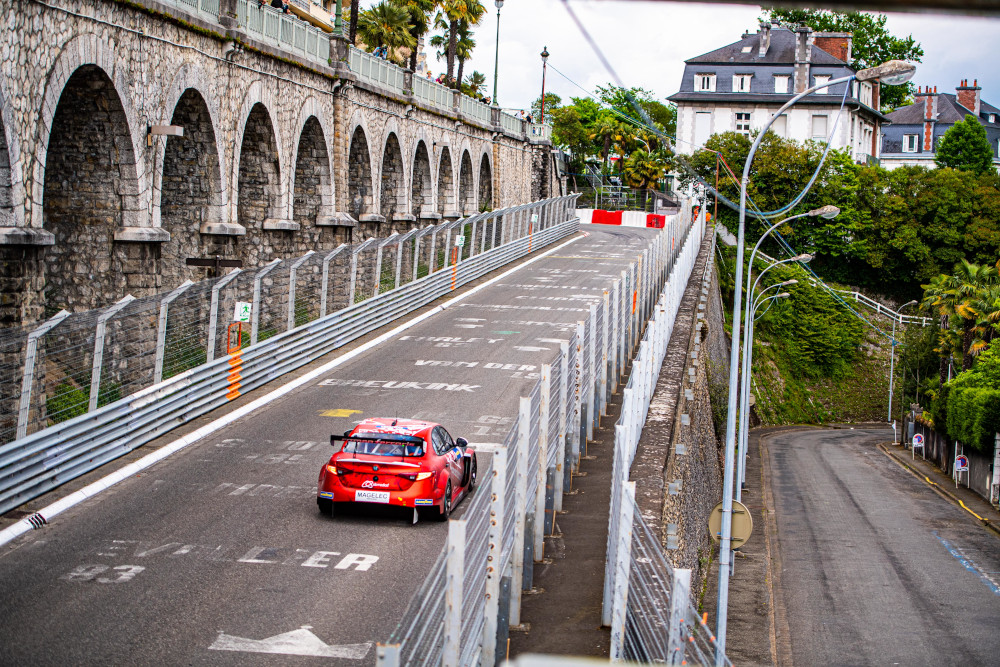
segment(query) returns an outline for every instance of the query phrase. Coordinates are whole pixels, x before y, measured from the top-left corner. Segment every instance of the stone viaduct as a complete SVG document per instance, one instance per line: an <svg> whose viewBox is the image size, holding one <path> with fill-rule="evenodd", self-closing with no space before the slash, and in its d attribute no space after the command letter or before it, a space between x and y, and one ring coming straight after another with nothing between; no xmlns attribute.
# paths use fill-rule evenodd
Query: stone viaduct
<svg viewBox="0 0 1000 667"><path fill-rule="evenodd" d="M429 91L444 103L432 104L414 92L413 74L383 63L379 77L351 65L371 58L349 47L343 38L310 28L309 39L329 40L329 58L307 58L248 29L259 3L233 0L0 0L7 25L0 41L0 327L32 323L62 308L79 311L108 305L128 294L140 297L211 275L213 269L189 265L189 259L235 259L248 267L475 213L561 194L549 143L539 129L445 89Z"/></svg>

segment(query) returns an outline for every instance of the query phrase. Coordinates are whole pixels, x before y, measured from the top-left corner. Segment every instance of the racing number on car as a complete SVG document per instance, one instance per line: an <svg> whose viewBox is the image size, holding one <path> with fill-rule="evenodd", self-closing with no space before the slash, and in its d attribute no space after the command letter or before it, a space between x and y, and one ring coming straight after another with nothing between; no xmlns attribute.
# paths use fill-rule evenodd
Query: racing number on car
<svg viewBox="0 0 1000 667"><path fill-rule="evenodd" d="M142 566L123 565L112 568L106 565L98 564L80 566L59 578L71 582L84 582L93 580L103 584L116 583L123 583L131 580L146 568ZM98 576L107 572L108 576Z"/></svg>

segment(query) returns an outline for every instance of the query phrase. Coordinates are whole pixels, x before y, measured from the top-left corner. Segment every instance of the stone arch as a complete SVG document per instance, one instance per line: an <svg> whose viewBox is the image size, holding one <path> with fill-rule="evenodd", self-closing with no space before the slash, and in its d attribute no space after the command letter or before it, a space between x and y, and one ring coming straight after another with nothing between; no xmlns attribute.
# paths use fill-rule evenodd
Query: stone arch
<svg viewBox="0 0 1000 667"><path fill-rule="evenodd" d="M139 196L138 171L125 112L113 83L104 70L95 65L85 65L78 68L67 81L54 112L44 168L43 211L45 228L55 235L55 245L45 254L48 306L81 311L98 307L122 297L129 288L128 277L151 272L150 257L131 256L127 247L115 248L113 242L122 228L135 227L140 212L144 212ZM147 261L147 265L126 266L131 260ZM72 261L71 257L87 257L88 261Z"/></svg>
<svg viewBox="0 0 1000 667"><path fill-rule="evenodd" d="M366 131L360 123L353 128L348 157L348 185L347 202L348 212L355 218L359 220L364 216L372 213L374 201L371 160Z"/></svg>
<svg viewBox="0 0 1000 667"><path fill-rule="evenodd" d="M244 167L243 151L250 147L256 147L259 154L261 147L252 140L248 142L247 131L256 132L260 127L251 124L251 116L256 108L258 114L254 122L264 123L261 112L266 115L266 122L270 127L269 133L271 137L267 151L271 153L274 167L277 171L278 179L270 188L269 193L273 197L268 206L267 217L283 219L287 217L287 188L283 177L288 170L283 168L287 163L285 159L284 146L279 137L278 130L279 126L274 115L280 106L274 92L274 87L259 79L250 84L243 96L243 104L236 121L242 124L233 144L233 160L231 165L230 180L234 200L231 207L232 222L242 223L240 212L243 206L239 190L240 172Z"/></svg>
<svg viewBox="0 0 1000 667"><path fill-rule="evenodd" d="M433 180L430 159L426 142L422 138L416 142L412 163L411 197L411 214L419 219L433 212Z"/></svg>
<svg viewBox="0 0 1000 667"><path fill-rule="evenodd" d="M94 33L80 34L66 43L52 64L35 127L37 128L31 189L31 227L42 228L46 220L44 206L48 157L55 117L66 86L79 69L92 66L100 70L107 80L109 91L114 93L124 122L119 124L122 131L116 144L123 164L132 164L134 188L132 192L123 193L129 213L126 220L119 221L127 226L149 226L147 202L136 201L149 196L148 174L139 149L145 140L146 124L141 122L132 102L131 90L128 84L128 67L116 55L115 47L107 43Z"/></svg>
<svg viewBox="0 0 1000 667"><path fill-rule="evenodd" d="M379 213L390 221L398 214L406 213L406 172L403 161L401 149L397 134L393 132L389 132L386 137L382 157L380 175L380 202Z"/></svg>
<svg viewBox="0 0 1000 667"><path fill-rule="evenodd" d="M162 246L161 251L164 273L174 276L186 276L192 279L203 277L203 272L193 271L185 265L186 258L203 255L201 233L208 225L224 222L225 195L216 133L211 113L202 94L194 88L188 88L179 98L170 117L170 124L184 127L184 137L167 137L164 143L159 194L159 225L170 234L170 241Z"/></svg>
<svg viewBox="0 0 1000 667"><path fill-rule="evenodd" d="M236 184L237 202L237 222L247 228L263 229L265 219L281 217L281 163L276 132L267 107L258 102L251 109L246 119L241 140Z"/></svg>
<svg viewBox="0 0 1000 667"><path fill-rule="evenodd" d="M492 161L488 152L484 151L480 160L478 194L478 210L488 209L491 210L494 208L493 199L493 176Z"/></svg>
<svg viewBox="0 0 1000 667"><path fill-rule="evenodd" d="M322 223L333 214L332 179L331 167L325 133L317 116L310 115L302 125L296 150L296 155L293 185L293 221L303 228L312 227Z"/></svg>
<svg viewBox="0 0 1000 667"><path fill-rule="evenodd" d="M0 227L24 227L24 187L22 171L22 158L20 148L20 139L14 123L6 79L0 74Z"/></svg>
<svg viewBox="0 0 1000 667"><path fill-rule="evenodd" d="M452 163L450 150L449 146L442 146L438 167L437 210L443 217L460 217L456 204L454 176L454 168Z"/></svg>
<svg viewBox="0 0 1000 667"><path fill-rule="evenodd" d="M465 148L462 152L459 175L459 199L461 214L464 216L469 216L477 212L476 203L475 178L471 156L469 150Z"/></svg>
<svg viewBox="0 0 1000 667"><path fill-rule="evenodd" d="M200 97L207 113L207 120L211 126L204 125L206 118L199 118L198 124L203 135L209 131L215 137L208 156L199 156L199 161L210 159L214 160L219 177L217 185L221 201L217 204L213 201L204 212L203 221L213 223L227 222L226 206L230 198L229 174L223 166L225 162L224 145L219 145L219 140L227 135L218 124L222 116L218 106L218 102L210 92L214 89L203 69L194 63L186 63L178 70L164 96L160 116L164 122L175 124L172 119L178 112L178 107L184 96L190 96L192 90ZM153 215L152 226L162 226L161 214L163 190L163 174L161 170L152 174L153 182ZM165 141L155 141L154 148L156 155L154 165L165 165L166 146L175 139L169 138ZM185 133L185 142L189 136L187 127Z"/></svg>

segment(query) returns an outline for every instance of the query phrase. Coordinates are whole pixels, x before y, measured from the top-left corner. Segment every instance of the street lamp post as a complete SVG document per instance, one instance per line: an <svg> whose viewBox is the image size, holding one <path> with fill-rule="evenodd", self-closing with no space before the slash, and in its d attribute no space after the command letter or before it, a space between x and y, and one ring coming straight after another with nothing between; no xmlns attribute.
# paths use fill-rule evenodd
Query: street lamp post
<svg viewBox="0 0 1000 667"><path fill-rule="evenodd" d="M496 40L495 61L494 80L493 103L494 105L498 105L498 68L499 46L500 11L504 3L504 0L495 0L495 5L497 9L497 21Z"/></svg>
<svg viewBox="0 0 1000 667"><path fill-rule="evenodd" d="M540 55L541 55L543 66L542 92L541 99L540 115L539 122L544 124L545 100L545 86L547 63L548 58L550 54L547 52L547 47L543 47L543 50Z"/></svg>
<svg viewBox="0 0 1000 667"><path fill-rule="evenodd" d="M794 96L774 114L754 141L744 165L741 182L735 282L734 286L733 331L731 347L728 409L725 448L723 497L721 523L719 572L718 586L716 644L716 665L724 665L727 624L729 578L732 561L731 541L736 429L736 417L739 379L740 327L742 312L743 265L747 190L750 166L754 156L769 127L788 109L806 96L821 88L857 80L864 81L879 79L883 84L896 85L904 83L915 74L915 66L901 61L890 61L885 64L814 86Z"/></svg>
<svg viewBox="0 0 1000 667"><path fill-rule="evenodd" d="M900 318L901 310L907 307L918 303L915 299L900 306L895 312L896 316L893 320L891 343L890 383L889 388L888 411L887 422L892 424L892 407L894 379L894 351L897 344L895 337L896 320Z"/></svg>

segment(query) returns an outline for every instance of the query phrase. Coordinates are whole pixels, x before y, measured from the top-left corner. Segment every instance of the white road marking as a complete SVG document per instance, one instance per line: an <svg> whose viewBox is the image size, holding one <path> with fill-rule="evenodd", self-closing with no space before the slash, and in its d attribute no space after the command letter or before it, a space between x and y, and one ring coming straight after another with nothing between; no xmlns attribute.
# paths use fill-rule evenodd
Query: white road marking
<svg viewBox="0 0 1000 667"><path fill-rule="evenodd" d="M212 650L322 657L361 660L367 655L372 646L372 642L344 645L328 645L311 632L311 626L307 625L295 630L259 640L237 637L221 632L213 644L208 647Z"/></svg>
<svg viewBox="0 0 1000 667"><path fill-rule="evenodd" d="M457 324L453 326L457 327L455 328L471 329L482 328L483 325L469 324Z"/></svg>
<svg viewBox="0 0 1000 667"><path fill-rule="evenodd" d="M478 385L416 382L392 381L377 381L355 380L336 379L332 378L319 382L317 386L330 386L391 389L408 389L437 391L441 390L473 393L482 386Z"/></svg>
<svg viewBox="0 0 1000 667"><path fill-rule="evenodd" d="M514 350L522 352L535 352L548 351L552 348L543 347L531 346L514 346Z"/></svg>

